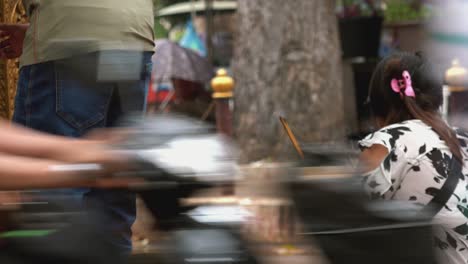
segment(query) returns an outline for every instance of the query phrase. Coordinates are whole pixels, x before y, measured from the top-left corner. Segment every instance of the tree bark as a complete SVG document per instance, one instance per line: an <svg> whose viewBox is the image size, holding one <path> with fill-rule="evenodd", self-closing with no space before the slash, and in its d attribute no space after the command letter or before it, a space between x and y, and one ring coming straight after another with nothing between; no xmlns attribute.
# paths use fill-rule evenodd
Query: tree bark
<svg viewBox="0 0 468 264"><path fill-rule="evenodd" d="M279 115L284 116L288 121L294 133L301 142L321 142L343 139L345 132L342 74L337 21L334 11L335 1L329 0L239 0L238 15L239 32L236 39L233 71L236 82L235 95L235 135L243 153L242 158L244 162L268 158L278 159L295 158L292 145L289 141L278 119Z"/></svg>

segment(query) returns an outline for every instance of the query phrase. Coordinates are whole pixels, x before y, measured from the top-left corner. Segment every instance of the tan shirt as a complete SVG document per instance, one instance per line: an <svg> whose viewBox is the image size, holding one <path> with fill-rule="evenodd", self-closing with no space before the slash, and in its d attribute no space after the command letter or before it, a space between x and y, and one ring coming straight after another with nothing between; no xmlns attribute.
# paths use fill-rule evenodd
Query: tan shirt
<svg viewBox="0 0 468 264"><path fill-rule="evenodd" d="M76 55L103 50L117 50L152 51L154 47L154 35L153 31L154 23L153 4L152 0L22 0L30 17L30 26L26 34L21 61L22 66L71 57Z"/></svg>

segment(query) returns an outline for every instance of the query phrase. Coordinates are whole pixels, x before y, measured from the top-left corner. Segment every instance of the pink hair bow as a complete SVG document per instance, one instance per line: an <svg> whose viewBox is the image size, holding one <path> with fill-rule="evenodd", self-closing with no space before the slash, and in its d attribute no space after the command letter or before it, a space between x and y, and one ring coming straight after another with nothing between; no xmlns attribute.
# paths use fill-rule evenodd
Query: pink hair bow
<svg viewBox="0 0 468 264"><path fill-rule="evenodd" d="M395 78L391 80L391 87L393 91L400 94L404 94L409 97L415 97L415 93L413 88L412 85L411 77L408 71L404 70L402 74L403 78L404 79L395 79Z"/></svg>

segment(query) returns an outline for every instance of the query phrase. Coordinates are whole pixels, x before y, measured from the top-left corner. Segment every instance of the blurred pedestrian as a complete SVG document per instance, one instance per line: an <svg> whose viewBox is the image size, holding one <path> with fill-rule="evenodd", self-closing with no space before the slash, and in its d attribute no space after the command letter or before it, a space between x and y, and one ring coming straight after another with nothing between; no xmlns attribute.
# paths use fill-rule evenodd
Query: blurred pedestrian
<svg viewBox="0 0 468 264"><path fill-rule="evenodd" d="M127 112L144 110L147 85L150 71L149 66L154 44L153 35L153 2L149 0L50 0L46 1L34 0L23 0L30 21L30 25L0 25L0 57L10 59L21 56L19 77L13 121L31 128L54 134L80 138L92 128L116 126L118 119ZM133 194L114 190L76 189L72 191L87 209L93 208L108 214L113 221L109 223L102 223L102 230L113 235L113 243L127 253L131 250L131 226L135 218L135 198Z"/></svg>

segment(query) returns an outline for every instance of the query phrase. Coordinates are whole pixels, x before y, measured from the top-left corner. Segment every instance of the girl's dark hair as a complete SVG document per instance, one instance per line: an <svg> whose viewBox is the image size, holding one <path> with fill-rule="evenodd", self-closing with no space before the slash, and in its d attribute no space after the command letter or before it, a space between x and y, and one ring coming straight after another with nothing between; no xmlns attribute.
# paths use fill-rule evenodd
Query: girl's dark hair
<svg viewBox="0 0 468 264"><path fill-rule="evenodd" d="M434 68L419 54L401 53L396 53L384 59L378 64L371 79L369 90L369 105L374 116L379 118L384 121L385 125L396 123L412 119L419 119L432 128L447 145L456 159L462 162L463 158L460 148L460 144L455 133L444 121L439 114L439 110L442 104L443 99L442 90L442 74L436 72ZM416 97L410 97L394 92L391 87L391 83L392 79L402 79L403 71L408 71L411 77L413 87Z"/></svg>

